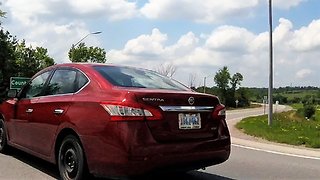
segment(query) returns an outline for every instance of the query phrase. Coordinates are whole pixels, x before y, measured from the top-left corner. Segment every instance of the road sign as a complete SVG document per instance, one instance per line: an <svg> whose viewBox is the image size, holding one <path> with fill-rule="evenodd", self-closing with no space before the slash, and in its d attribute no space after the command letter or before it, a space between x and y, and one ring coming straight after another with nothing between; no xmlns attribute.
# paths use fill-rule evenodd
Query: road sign
<svg viewBox="0 0 320 180"><path fill-rule="evenodd" d="M22 86L23 86L28 83L28 82L30 79L31 78L19 77L11 77L10 80L10 89L16 89L18 90L22 88Z"/></svg>

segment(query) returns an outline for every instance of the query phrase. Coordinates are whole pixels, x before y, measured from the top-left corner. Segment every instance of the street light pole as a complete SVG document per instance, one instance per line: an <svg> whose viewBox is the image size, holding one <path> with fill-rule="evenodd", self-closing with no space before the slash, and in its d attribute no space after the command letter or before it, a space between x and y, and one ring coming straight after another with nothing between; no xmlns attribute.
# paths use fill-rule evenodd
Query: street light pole
<svg viewBox="0 0 320 180"><path fill-rule="evenodd" d="M204 77L204 88L203 93L205 93L206 89L206 78L208 77Z"/></svg>
<svg viewBox="0 0 320 180"><path fill-rule="evenodd" d="M94 35L102 33L101 31L95 31L97 32L93 32L89 33L82 38L75 44L73 46L75 47L86 38L90 35Z"/></svg>
<svg viewBox="0 0 320 180"><path fill-rule="evenodd" d="M269 24L270 30L269 28L270 38L269 44L270 48L270 56L269 73L269 81L268 98L269 109L268 116L268 125L271 126L272 124L273 106L273 30L272 13L272 0L269 0Z"/></svg>
<svg viewBox="0 0 320 180"><path fill-rule="evenodd" d="M214 75L208 75L210 76L205 76L204 79L204 86L203 93L207 92L206 91L206 82L207 78L212 76Z"/></svg>

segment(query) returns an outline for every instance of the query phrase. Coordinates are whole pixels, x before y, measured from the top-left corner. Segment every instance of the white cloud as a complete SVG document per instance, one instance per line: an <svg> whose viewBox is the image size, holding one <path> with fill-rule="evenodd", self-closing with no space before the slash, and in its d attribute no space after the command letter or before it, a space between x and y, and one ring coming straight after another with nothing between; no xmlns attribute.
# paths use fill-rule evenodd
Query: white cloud
<svg viewBox="0 0 320 180"><path fill-rule="evenodd" d="M302 69L300 70L296 73L296 77L300 79L305 79L306 78L313 73L313 71L309 69Z"/></svg>
<svg viewBox="0 0 320 180"><path fill-rule="evenodd" d="M307 27L303 27L299 30L295 31L293 35L295 37L290 41L290 45L297 51L311 51L320 48L320 18L319 20L315 20L310 23Z"/></svg>
<svg viewBox="0 0 320 180"><path fill-rule="evenodd" d="M128 19L134 17L139 13L136 9L136 3L134 2L129 2L125 0L89 0L91 1L85 0L70 0L69 2L72 8L73 12L73 13L87 16L94 15L100 15L106 17L111 20L115 20Z"/></svg>
<svg viewBox="0 0 320 180"><path fill-rule="evenodd" d="M250 17L254 16L256 8L260 6L264 6L267 7L267 0L225 0L221 1L215 0L200 0L196 1L192 0L149 0L140 10L141 14L148 18L153 19L180 19L189 20L200 23L217 23L222 22L228 19L233 19L241 17ZM273 0L273 6L277 8L284 9L289 9L298 5L307 0Z"/></svg>
<svg viewBox="0 0 320 180"><path fill-rule="evenodd" d="M206 42L206 47L213 50L218 51L224 51L239 52L243 52L247 51L251 41L253 40L254 36L253 34L246 29L232 26L222 26L213 31L213 32Z"/></svg>
<svg viewBox="0 0 320 180"><path fill-rule="evenodd" d="M83 0L68 0L70 1L59 0L5 0L3 4L9 11L12 17L20 21L20 23L27 24L33 24L38 22L41 20L46 21L51 20L57 22L66 20L66 18L82 18L101 17L110 20L115 20L128 19L134 17L138 15L138 11L136 8L136 3L123 0L89 0L91 1Z"/></svg>
<svg viewBox="0 0 320 180"><path fill-rule="evenodd" d="M301 3L306 1L308 0L288 0L290 1L286 0L273 0L273 4L275 7L283 9L287 9L298 6Z"/></svg>
<svg viewBox="0 0 320 180"><path fill-rule="evenodd" d="M162 34L158 29L153 29L151 35L142 35L134 39L128 41L125 46L124 51L127 54L138 55L151 56L151 55L155 56L161 54L163 50L163 43L167 40L167 36L166 34Z"/></svg>
<svg viewBox="0 0 320 180"><path fill-rule="evenodd" d="M191 32L181 36L178 41L170 45L167 44L169 40L168 36L157 29L154 29L151 34L141 35L134 39L128 41L123 50L112 50L109 57L112 62L137 66L141 66L141 62L143 62L142 67L152 68L164 63L172 63L179 67L175 77L183 82L187 83L190 72L198 74L200 78L214 73L223 66L228 66L231 73L239 72L244 75L244 85L251 86L268 86L269 60L269 36L268 32L264 32L257 34L246 29L234 26L220 26L213 30L210 35L198 35L205 39L203 43L199 41L200 37ZM320 67L320 63L316 61L320 55L317 47L320 42L313 33L307 39L304 32L317 32L317 21L313 21L307 27L303 27L299 29L294 29L291 21L281 18L274 32L275 42L274 67L275 65L275 86L288 85L292 82L297 82L301 85L317 85L318 79L317 71ZM290 44L302 38L306 42L299 45L310 50L307 52L297 51L296 47ZM301 77L306 80L301 82ZM146 55L147 51L150 54Z"/></svg>
<svg viewBox="0 0 320 180"><path fill-rule="evenodd" d="M221 22L221 20L235 16L241 15L242 16L248 16L249 9L258 6L258 0L236 0L238 1L230 0L219 1L207 0L196 1L190 0L149 0L149 2L142 7L140 11L144 15L148 18L153 19L182 19L191 20L197 22L204 23Z"/></svg>

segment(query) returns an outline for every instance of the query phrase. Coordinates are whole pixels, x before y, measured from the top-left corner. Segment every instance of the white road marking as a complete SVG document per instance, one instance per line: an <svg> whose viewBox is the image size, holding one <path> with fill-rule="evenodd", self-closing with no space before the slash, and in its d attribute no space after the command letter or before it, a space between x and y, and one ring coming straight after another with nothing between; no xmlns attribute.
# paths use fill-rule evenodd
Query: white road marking
<svg viewBox="0 0 320 180"><path fill-rule="evenodd" d="M270 153L280 155L290 156L293 157L302 158L316 160L320 160L320 157L314 157L299 155L287 153L284 153L270 150L266 150L258 148L248 147L250 146L245 146L237 144L232 144L232 146L248 149L258 151Z"/></svg>

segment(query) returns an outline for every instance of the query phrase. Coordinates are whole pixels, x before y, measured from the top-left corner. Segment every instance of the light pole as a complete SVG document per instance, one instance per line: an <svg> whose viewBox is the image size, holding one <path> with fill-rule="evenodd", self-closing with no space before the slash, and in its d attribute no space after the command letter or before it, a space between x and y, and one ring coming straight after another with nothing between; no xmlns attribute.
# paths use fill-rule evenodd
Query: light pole
<svg viewBox="0 0 320 180"><path fill-rule="evenodd" d="M209 77L213 76L214 75L209 75L209 76L205 76L204 79L204 86L203 93L207 92L206 91L206 79Z"/></svg>
<svg viewBox="0 0 320 180"><path fill-rule="evenodd" d="M75 45L74 43L74 47L75 47L86 38L90 35L102 34L101 33L103 32L99 31L95 31L97 32L93 32L89 33L78 41Z"/></svg>
<svg viewBox="0 0 320 180"><path fill-rule="evenodd" d="M272 13L272 0L269 0L269 24L270 30L269 28L270 38L269 44L270 48L270 55L269 72L269 81L268 98L269 109L268 116L268 125L271 126L272 124L273 106L273 30Z"/></svg>

